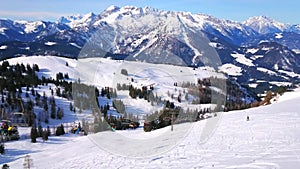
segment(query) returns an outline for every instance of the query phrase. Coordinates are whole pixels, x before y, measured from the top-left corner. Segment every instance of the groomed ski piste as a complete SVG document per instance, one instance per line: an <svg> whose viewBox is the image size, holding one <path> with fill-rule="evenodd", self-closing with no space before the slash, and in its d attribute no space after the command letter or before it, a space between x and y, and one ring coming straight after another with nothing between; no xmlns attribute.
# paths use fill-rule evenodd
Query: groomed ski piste
<svg viewBox="0 0 300 169"><path fill-rule="evenodd" d="M174 133L179 132L186 132L182 137L178 137L175 144L170 130L171 126L145 133L142 128L134 130L117 131L115 132L109 131L83 136L68 134L61 136L51 136L48 141L43 142L39 137L36 143L31 143L31 139L22 139L5 143L5 154L0 156L0 164L7 164L13 169L23 168L24 160L27 155L30 155L31 163L31 168L44 168L48 169L69 168L118 168L122 169L133 168L186 168L253 169L294 169L300 166L300 93L299 88L292 92L288 92L278 98L270 105L238 111L225 112L220 114L216 117L197 122L180 124L174 125ZM164 142L152 143L148 143L143 146L137 147L130 144L126 143L126 139L117 139L121 136L129 137L138 140L145 140L153 138L162 138ZM78 117L74 117L67 111L69 103L67 100L62 99L57 101L60 105L67 105L65 109L66 117L65 121L72 121ZM39 62L40 69L51 76L55 76L55 73L51 74L51 71L46 69L50 65L41 58L33 62ZM75 70L71 68L75 60L67 60L70 66L66 68L61 68L61 72L70 74ZM29 134L30 128L20 128L19 129L21 136ZM109 143L112 145L118 145L115 150L111 148L106 149L102 146ZM29 62L30 58L17 59L9 63L18 62ZM107 140L103 140L103 145L97 138L107 134ZM65 64L66 59L48 57L56 61L62 59L60 64ZM209 130L208 137L203 138L203 134ZM117 148L121 148L123 153L118 153ZM142 155L136 156L137 150ZM54 124L59 124L59 121L53 121ZM174 145L166 149L166 145ZM250 120L245 120L248 115ZM56 64L58 70L61 67ZM181 130L186 127L189 130Z"/></svg>

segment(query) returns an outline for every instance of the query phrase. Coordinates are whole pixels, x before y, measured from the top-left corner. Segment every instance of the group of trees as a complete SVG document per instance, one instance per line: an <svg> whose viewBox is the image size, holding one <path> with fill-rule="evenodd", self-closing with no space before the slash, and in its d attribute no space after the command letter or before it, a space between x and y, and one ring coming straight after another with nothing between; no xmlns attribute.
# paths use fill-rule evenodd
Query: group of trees
<svg viewBox="0 0 300 169"><path fill-rule="evenodd" d="M38 77L35 72L39 72L39 66L35 64L32 66L28 64L26 66L22 63L23 64L10 65L8 61L4 61L0 67L0 83L1 89L5 89L9 92L13 92L14 93L19 89L22 87L31 86L36 86L38 85L40 81Z"/></svg>
<svg viewBox="0 0 300 169"><path fill-rule="evenodd" d="M115 98L117 98L117 94L116 89L115 89L108 87L103 87L105 88L101 88L101 96L104 97L106 96L108 99Z"/></svg>
<svg viewBox="0 0 300 169"><path fill-rule="evenodd" d="M51 135L50 129L48 125L47 128L48 129L43 129L41 124L39 124L38 127L34 126L32 126L30 134L31 141L32 143L36 143L37 141L36 139L41 136L43 141L47 141L49 136ZM58 126L57 127L55 131L55 135L57 136L64 135L65 133L65 132L63 124L62 124Z"/></svg>
<svg viewBox="0 0 300 169"><path fill-rule="evenodd" d="M251 107L251 100L246 99L252 97L248 95L243 88L234 81L230 79L225 79L214 77L210 77L208 78L198 79L196 84L189 82L182 83L181 86L182 88L186 88L188 92L186 93L185 98L188 99L190 95L193 99L191 103L194 104L208 104L212 103L212 96L213 97L218 98L226 98L226 100L224 99L224 103L213 103L218 105L218 111L227 111L243 109ZM219 91L214 89L216 89L216 88L220 89Z"/></svg>
<svg viewBox="0 0 300 169"><path fill-rule="evenodd" d="M145 124L144 125L144 130L145 132L149 132L149 131L165 127L171 125L173 119L173 123L177 118L179 113L180 113L181 109L180 107L165 107L164 109L158 112L158 111L155 112L149 115L147 115Z"/></svg>
<svg viewBox="0 0 300 169"><path fill-rule="evenodd" d="M36 126L32 126L30 134L31 141L32 143L36 143L38 141L36 140L38 137L42 137L42 139L43 141L47 141L48 139L48 135L49 137L51 133L50 132L49 126L48 125L47 129L43 130L42 126L39 123L38 129Z"/></svg>
<svg viewBox="0 0 300 169"><path fill-rule="evenodd" d="M152 114L147 114L146 117L146 123L144 129L146 132L157 129L167 126L171 125L172 119L173 119L174 124L177 124L187 122L192 122L204 119L205 117L204 115L208 113L212 113L212 112L209 108L195 109L190 109L188 108L185 110L179 106L177 106L172 102L168 100L164 100L164 106L162 110L153 112Z"/></svg>
<svg viewBox="0 0 300 169"><path fill-rule="evenodd" d="M147 89L149 88L146 86L141 87L143 88L136 88L131 85L129 87L129 95L130 97L135 99L136 98L144 99L149 101L153 101L154 99L154 95L151 89Z"/></svg>
<svg viewBox="0 0 300 169"><path fill-rule="evenodd" d="M35 121L36 117L32 107L36 106L43 107L45 112L46 117L44 122L49 123L48 115L49 103L51 107L51 118L56 119L61 119L63 116L63 111L60 109L56 110L54 95L71 99L72 86L72 82L67 82L66 79L69 79L68 74L63 75L60 71L57 75L57 79L55 80L50 77L48 78L42 77L40 80L37 74L40 70L37 64L33 64L32 66L28 64L26 66L22 63L23 64L10 65L8 61L4 61L0 66L0 84L1 104L1 108L4 109L6 108L7 111L2 118L6 118L10 116L8 113L14 111L21 112L24 105L24 115L29 126L35 125ZM56 92L54 94L54 90L50 88L52 95L49 100L44 91L43 97L35 90L39 85L44 86L50 83L54 83L57 87L55 88ZM26 98L25 101L22 97L22 88L26 88L25 93ZM23 106L19 105L23 103Z"/></svg>

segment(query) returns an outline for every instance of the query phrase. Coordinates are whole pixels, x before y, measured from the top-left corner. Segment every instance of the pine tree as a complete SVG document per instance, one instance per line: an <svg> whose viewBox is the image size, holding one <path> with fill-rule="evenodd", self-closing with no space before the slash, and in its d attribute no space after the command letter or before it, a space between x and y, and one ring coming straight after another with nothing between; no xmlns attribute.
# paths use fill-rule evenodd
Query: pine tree
<svg viewBox="0 0 300 169"><path fill-rule="evenodd" d="M47 102L44 102L44 109L47 113L48 109L48 105Z"/></svg>
<svg viewBox="0 0 300 169"><path fill-rule="evenodd" d="M42 137L43 141L47 141L48 139L48 131L47 130L43 130L42 135Z"/></svg>
<svg viewBox="0 0 300 169"><path fill-rule="evenodd" d="M38 136L41 137L43 136L43 130L41 125L39 125L38 128Z"/></svg>
<svg viewBox="0 0 300 169"><path fill-rule="evenodd" d="M3 143L0 143L0 154L4 154L5 152L5 148Z"/></svg>
<svg viewBox="0 0 300 169"><path fill-rule="evenodd" d="M188 94L189 93L186 93L185 96L185 100L188 101L188 97L189 99Z"/></svg>
<svg viewBox="0 0 300 169"><path fill-rule="evenodd" d="M51 115L50 115L52 119L55 119L56 117L56 107L54 103L52 103L51 106Z"/></svg>
<svg viewBox="0 0 300 169"><path fill-rule="evenodd" d="M31 141L32 143L36 143L36 139L38 136L38 132L35 126L34 125L31 129L30 138L31 136Z"/></svg>
<svg viewBox="0 0 300 169"><path fill-rule="evenodd" d="M56 129L56 133L55 131L56 136L58 136L62 135L62 130L60 126L59 125Z"/></svg>
<svg viewBox="0 0 300 169"><path fill-rule="evenodd" d="M34 96L35 96L35 91L33 87L31 89L31 95Z"/></svg>
<svg viewBox="0 0 300 169"><path fill-rule="evenodd" d="M63 136L65 133L65 132L63 124L61 124L62 134Z"/></svg>
<svg viewBox="0 0 300 169"><path fill-rule="evenodd" d="M69 107L70 111L73 111L73 106L71 102L70 103Z"/></svg>
<svg viewBox="0 0 300 169"><path fill-rule="evenodd" d="M37 72L39 72L39 66L36 64L33 65L33 70Z"/></svg>
<svg viewBox="0 0 300 169"><path fill-rule="evenodd" d="M47 136L50 136L51 134L50 128L51 127L47 126Z"/></svg>
<svg viewBox="0 0 300 169"><path fill-rule="evenodd" d="M67 72L65 75L64 73L64 78L67 79L69 79L69 76Z"/></svg>
<svg viewBox="0 0 300 169"><path fill-rule="evenodd" d="M57 117L58 119L62 119L64 116L64 114L63 109L59 108L57 112Z"/></svg>
<svg viewBox="0 0 300 169"><path fill-rule="evenodd" d="M65 133L63 124L61 124L61 125L57 127L56 132L56 136L64 135Z"/></svg>

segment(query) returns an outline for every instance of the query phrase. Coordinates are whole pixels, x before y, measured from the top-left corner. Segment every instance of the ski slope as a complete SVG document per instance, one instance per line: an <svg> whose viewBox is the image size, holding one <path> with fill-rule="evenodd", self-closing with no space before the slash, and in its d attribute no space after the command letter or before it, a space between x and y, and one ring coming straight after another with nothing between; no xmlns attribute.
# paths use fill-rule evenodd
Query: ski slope
<svg viewBox="0 0 300 169"><path fill-rule="evenodd" d="M194 123L183 124L174 126L174 132L178 131L184 125L190 125L190 129L187 133L185 137L180 140L176 146L165 152L158 151L164 145L156 145L157 153L147 157L147 152L152 151L146 147L134 147L137 149L145 149L145 154L138 157L124 156L120 154L116 154L105 150L95 143L95 139L99 134L91 135L82 137L71 135L67 135L59 137L49 137L48 142L43 142L39 139L37 144L31 144L29 139L5 143L7 153L0 158L0 163L8 163L11 168L23 168L23 163L25 155L30 154L34 168L49 168L53 169L68 168L124 168L192 168L247 169L294 169L300 167L300 107L299 103L300 99L300 88L295 91L285 94L276 102L271 105L239 111L228 112L223 114L220 119L213 132L207 140L200 138L204 128L214 118ZM108 140L113 144L119 141L118 138L125 136L140 139L151 139L148 137L157 137L163 134L167 135L170 128L168 127L148 133L138 130L132 131L108 132L105 133L109 135L115 135L116 139L108 136ZM133 153L137 151L131 147L134 146L122 142L118 148L123 148ZM165 143L171 143L171 138L165 137ZM250 116L250 121L246 121L246 116Z"/></svg>
<svg viewBox="0 0 300 169"><path fill-rule="evenodd" d="M37 143L33 144L29 138L5 143L6 154L0 156L0 166L6 162L11 168L23 168L25 156L29 154L34 168L44 168L48 169L65 168L125 168L211 168L266 169L273 168L293 169L300 166L300 104L300 88L281 96L271 105L240 111L221 113L217 117L193 123L187 123L173 126L175 131L171 132L171 126L145 133L142 129L111 132L103 132L81 137L77 135L68 134L59 137L51 136L48 141L44 142L39 138ZM38 64L40 69L39 77L43 76L56 78L56 72L69 73L72 81L80 78L82 82L97 85L98 87L113 86L117 83L130 83L136 86L155 84L156 92L168 99L167 91L172 91L173 82L179 80L188 81L211 76L220 76L208 68L193 69L175 66L121 61L99 58L76 60L47 56L13 58L9 60L10 64L22 63L27 64ZM85 111L81 114L75 114L68 110L70 101L61 98L55 97L57 103L64 111L65 117L62 121L56 120L50 120L50 125L57 125L63 122L72 122L77 119L91 118L91 112ZM130 111L143 114L157 109L144 100L133 100L128 98L127 92L119 92L118 97L122 98ZM47 86L39 86L36 90L41 94L45 92L50 95L49 87L55 88L52 83ZM22 138L29 135L30 128L18 128ZM121 69L128 69L128 77L120 75ZM246 121L246 116L250 116L250 121ZM134 83L129 79L134 78ZM36 107L34 111L40 111Z"/></svg>

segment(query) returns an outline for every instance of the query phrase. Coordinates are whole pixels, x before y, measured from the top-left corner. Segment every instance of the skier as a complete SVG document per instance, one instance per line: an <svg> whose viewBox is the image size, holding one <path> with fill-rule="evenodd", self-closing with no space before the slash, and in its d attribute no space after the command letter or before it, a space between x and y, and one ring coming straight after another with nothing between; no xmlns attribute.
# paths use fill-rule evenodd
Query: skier
<svg viewBox="0 0 300 169"><path fill-rule="evenodd" d="M11 126L13 125L9 125L8 130L8 134L11 135L13 127Z"/></svg>
<svg viewBox="0 0 300 169"><path fill-rule="evenodd" d="M81 131L81 125L79 121L78 126L78 131Z"/></svg>
<svg viewBox="0 0 300 169"><path fill-rule="evenodd" d="M247 117L247 121L251 120L250 119L248 115Z"/></svg>
<svg viewBox="0 0 300 169"><path fill-rule="evenodd" d="M77 125L73 126L73 128L72 133L75 134L76 134L76 132L78 129Z"/></svg>

